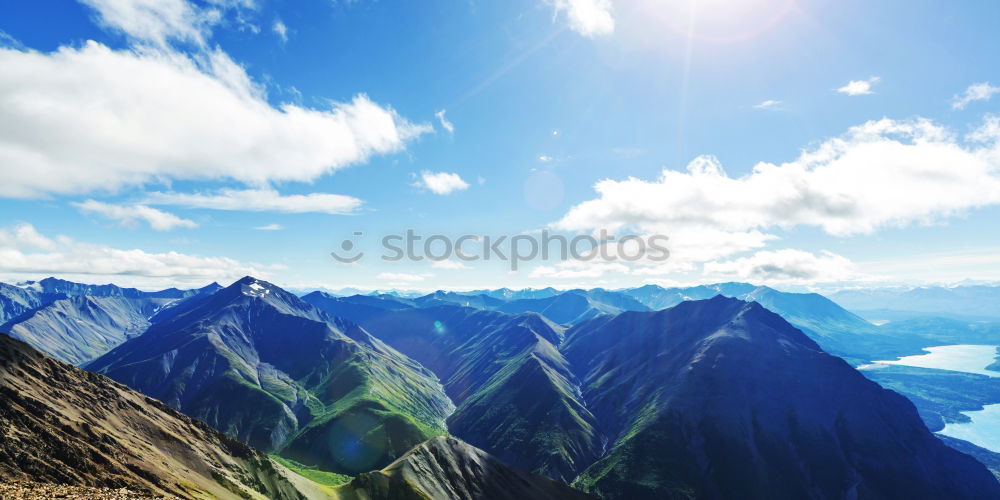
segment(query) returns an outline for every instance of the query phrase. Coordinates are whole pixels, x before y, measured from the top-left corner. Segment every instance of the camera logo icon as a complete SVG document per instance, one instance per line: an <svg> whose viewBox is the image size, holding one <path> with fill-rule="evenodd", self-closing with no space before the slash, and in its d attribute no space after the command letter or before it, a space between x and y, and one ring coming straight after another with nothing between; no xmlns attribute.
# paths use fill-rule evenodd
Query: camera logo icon
<svg viewBox="0 0 1000 500"><path fill-rule="evenodd" d="M364 255L364 253L360 251L354 252L355 247L356 245L354 239L363 236L363 233L359 231L354 231L351 238L344 239L339 246L342 252L334 251L329 254L338 262L350 264L359 261Z"/></svg>

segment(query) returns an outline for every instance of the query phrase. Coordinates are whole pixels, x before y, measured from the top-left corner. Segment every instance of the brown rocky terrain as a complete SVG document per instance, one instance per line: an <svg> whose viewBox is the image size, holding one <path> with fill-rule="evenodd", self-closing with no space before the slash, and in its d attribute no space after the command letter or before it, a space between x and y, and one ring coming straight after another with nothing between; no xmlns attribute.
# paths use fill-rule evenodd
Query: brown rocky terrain
<svg viewBox="0 0 1000 500"><path fill-rule="evenodd" d="M27 481L13 481L0 484L0 498L7 500L29 500L52 499L83 500L132 500L163 499L172 498L147 494L124 488L99 488L42 483Z"/></svg>
<svg viewBox="0 0 1000 500"><path fill-rule="evenodd" d="M26 344L0 334L0 482L6 482L12 494L0 494L2 498L15 498L21 481L110 489L106 498L131 498L111 490L126 488L138 494L186 498L302 498L323 496L316 485L278 465L262 453L229 438L201 422L187 417L154 400L102 376L81 370L43 355Z"/></svg>

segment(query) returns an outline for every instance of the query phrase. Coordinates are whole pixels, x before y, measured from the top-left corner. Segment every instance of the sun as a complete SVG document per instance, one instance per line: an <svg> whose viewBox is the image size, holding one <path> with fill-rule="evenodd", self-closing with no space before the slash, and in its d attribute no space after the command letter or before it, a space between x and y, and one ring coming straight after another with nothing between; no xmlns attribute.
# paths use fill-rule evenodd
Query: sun
<svg viewBox="0 0 1000 500"><path fill-rule="evenodd" d="M642 19L653 23L661 29L667 28L682 36L704 41L720 43L736 43L754 38L774 27L794 9L797 0L636 0L634 5Z"/></svg>

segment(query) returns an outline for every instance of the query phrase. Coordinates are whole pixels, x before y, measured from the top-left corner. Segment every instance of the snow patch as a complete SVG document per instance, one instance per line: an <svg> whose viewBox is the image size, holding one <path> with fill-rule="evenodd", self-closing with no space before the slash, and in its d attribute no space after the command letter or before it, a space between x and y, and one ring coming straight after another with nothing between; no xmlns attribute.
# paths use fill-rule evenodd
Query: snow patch
<svg viewBox="0 0 1000 500"><path fill-rule="evenodd" d="M253 282L245 286L250 290L244 290L244 294L249 296L260 297L270 293L270 289L262 285L257 282Z"/></svg>
<svg viewBox="0 0 1000 500"><path fill-rule="evenodd" d="M29 282L24 282L16 284L16 286L23 289L30 290L38 292L42 292L43 290L41 286L38 282L32 281L27 281Z"/></svg>

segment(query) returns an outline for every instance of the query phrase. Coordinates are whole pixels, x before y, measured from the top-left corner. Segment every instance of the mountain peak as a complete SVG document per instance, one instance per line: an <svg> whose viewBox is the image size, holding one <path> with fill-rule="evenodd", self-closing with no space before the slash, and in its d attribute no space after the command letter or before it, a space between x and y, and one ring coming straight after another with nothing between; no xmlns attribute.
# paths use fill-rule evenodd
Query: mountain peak
<svg viewBox="0 0 1000 500"><path fill-rule="evenodd" d="M292 295L269 282L250 276L245 276L224 289L230 291L230 296L237 296L241 295L250 297L263 298L279 296Z"/></svg>

